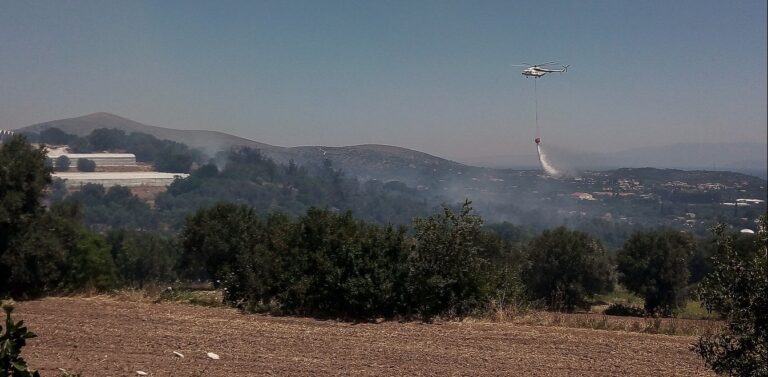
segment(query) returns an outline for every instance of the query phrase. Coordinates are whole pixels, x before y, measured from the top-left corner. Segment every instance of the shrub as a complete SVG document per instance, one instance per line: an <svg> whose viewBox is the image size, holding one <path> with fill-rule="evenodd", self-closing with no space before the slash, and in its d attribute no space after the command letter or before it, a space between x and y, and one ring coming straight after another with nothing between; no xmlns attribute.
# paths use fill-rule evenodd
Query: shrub
<svg viewBox="0 0 768 377"><path fill-rule="evenodd" d="M426 321L437 315L464 316L486 303L487 288L484 283L483 269L484 259L479 256L481 250L482 220L479 216L472 214L471 202L466 201L459 213L455 213L448 208L444 208L442 214L414 220L415 247L408 259L409 276L408 281L409 306Z"/></svg>
<svg viewBox="0 0 768 377"><path fill-rule="evenodd" d="M491 295L502 300L518 295L520 286L516 269L502 262L492 269L482 254L496 255L500 262L504 253L492 247L493 243L482 237L480 218L472 214L468 201L459 214L446 208L442 214L414 221L414 237L408 237L405 228L373 225L354 219L350 211L341 214L328 210L312 208L295 221L280 213L273 213L264 220L259 219L250 207L224 204L201 210L189 218L182 234L183 256L182 268L198 276L209 276L216 280L215 284L223 288L225 303L250 310L362 320L399 315L417 315L427 321L438 315L461 316L486 307Z"/></svg>
<svg viewBox="0 0 768 377"><path fill-rule="evenodd" d="M619 303L614 303L604 310L603 314L607 315L620 316L645 317L647 313L643 308L638 307L630 305L626 305Z"/></svg>
<svg viewBox="0 0 768 377"><path fill-rule="evenodd" d="M279 275L276 281L286 289L275 296L283 311L291 313L361 319L369 319L378 316L392 316L402 308L403 286L407 272L405 262L407 255L404 230L367 224L352 217L351 213L337 214L327 210L310 209L305 216L300 217L295 226L288 228L294 235L286 234L289 244L293 245L288 252L281 252L284 246L270 242L275 257L286 256L275 269ZM257 260L264 260L264 254L256 253Z"/></svg>
<svg viewBox="0 0 768 377"><path fill-rule="evenodd" d="M96 167L96 163L92 160L83 158L78 158L77 161L77 169L82 172L94 172Z"/></svg>
<svg viewBox="0 0 768 377"><path fill-rule="evenodd" d="M545 231L529 243L527 250L528 261L523 270L523 279L530 299L543 301L550 309L572 311L576 308L588 306L587 298L607 290L611 286L609 265L603 249L599 242L586 234L561 227L551 231Z"/></svg>
<svg viewBox="0 0 768 377"><path fill-rule="evenodd" d="M183 249L181 268L187 277L194 278L211 279L217 288L224 278L228 276L234 266L240 263L239 259L246 254L252 246L258 243L256 237L260 234L259 230L261 223L253 209L245 205L239 205L228 203L221 203L209 208L200 210L188 218L179 238Z"/></svg>
<svg viewBox="0 0 768 377"><path fill-rule="evenodd" d="M37 371L30 370L26 362L21 356L21 350L26 344L26 340L37 336L22 325L24 321L14 322L11 317L13 309L13 304L9 302L2 302L2 308L6 315L5 328L5 333L2 332L3 328L0 324L0 376L27 377L40 377Z"/></svg>
<svg viewBox="0 0 768 377"><path fill-rule="evenodd" d="M660 230L662 231L640 232L636 233L627 241L617 257L617 267L620 274L619 280L628 290L645 298L645 310L650 313L666 316L671 315L673 311L682 306L685 301L689 274L688 263L695 249L695 244L692 237L688 234L673 230Z"/></svg>
<svg viewBox="0 0 768 377"><path fill-rule="evenodd" d="M69 169L70 165L70 160L66 155L62 155L55 159L54 165L54 169L57 171L66 171Z"/></svg>

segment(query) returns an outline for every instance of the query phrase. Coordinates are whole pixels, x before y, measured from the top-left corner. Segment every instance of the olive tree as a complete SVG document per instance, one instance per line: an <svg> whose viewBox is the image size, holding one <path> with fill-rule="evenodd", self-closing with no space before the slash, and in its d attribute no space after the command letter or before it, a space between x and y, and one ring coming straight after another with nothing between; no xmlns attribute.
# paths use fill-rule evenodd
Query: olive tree
<svg viewBox="0 0 768 377"><path fill-rule="evenodd" d="M611 288L611 271L603 248L599 241L582 232L568 230L564 226L553 230L547 230L530 242L527 248L527 262L522 273L527 292L531 299L543 301L550 309L572 311L578 307L586 307L590 297Z"/></svg>
<svg viewBox="0 0 768 377"><path fill-rule="evenodd" d="M638 232L631 236L617 255L617 267L619 274L619 282L629 290L645 299L645 309L649 313L667 316L685 303L689 274L688 263L695 250L695 242L689 234L673 230L658 230L654 231Z"/></svg>
<svg viewBox="0 0 768 377"><path fill-rule="evenodd" d="M717 334L702 337L693 348L716 373L737 376L768 376L768 218L764 214L760 220L760 229L751 248L734 247L732 236L726 233L725 227L721 225L713 229L718 241L718 249L713 259L713 271L702 280L699 290L700 296L705 308L722 315L727 325L724 331Z"/></svg>

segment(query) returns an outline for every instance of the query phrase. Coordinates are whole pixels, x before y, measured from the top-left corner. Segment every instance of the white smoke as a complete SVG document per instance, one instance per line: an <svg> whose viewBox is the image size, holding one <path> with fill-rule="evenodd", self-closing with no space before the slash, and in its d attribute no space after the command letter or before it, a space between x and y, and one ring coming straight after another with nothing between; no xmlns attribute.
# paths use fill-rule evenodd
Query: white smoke
<svg viewBox="0 0 768 377"><path fill-rule="evenodd" d="M540 163L543 170L548 174L553 177L559 177L563 174L559 170L554 167L548 159L546 154L542 149L540 144L537 144L537 151Z"/></svg>

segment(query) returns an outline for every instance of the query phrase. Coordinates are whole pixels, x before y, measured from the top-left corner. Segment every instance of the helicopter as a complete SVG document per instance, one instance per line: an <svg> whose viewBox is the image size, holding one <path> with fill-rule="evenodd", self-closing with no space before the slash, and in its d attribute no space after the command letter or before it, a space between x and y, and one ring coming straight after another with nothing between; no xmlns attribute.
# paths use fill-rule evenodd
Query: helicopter
<svg viewBox="0 0 768 377"><path fill-rule="evenodd" d="M545 67L557 63L553 62L548 63L540 64L531 65L533 64L515 65L516 66L523 66L528 67L522 71L522 75L526 76L526 78L532 77L535 78L539 78L549 73L556 73L567 72L569 65L562 66L562 69L549 69Z"/></svg>

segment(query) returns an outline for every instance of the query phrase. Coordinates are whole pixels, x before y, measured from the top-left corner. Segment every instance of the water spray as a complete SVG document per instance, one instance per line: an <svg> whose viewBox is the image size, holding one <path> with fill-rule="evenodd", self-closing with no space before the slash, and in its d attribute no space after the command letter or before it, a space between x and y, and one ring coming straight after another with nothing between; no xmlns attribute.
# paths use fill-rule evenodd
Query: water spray
<svg viewBox="0 0 768 377"><path fill-rule="evenodd" d="M552 165L549 161L544 151L543 151L539 142L537 142L537 152L540 164L542 168L545 172L551 176L556 177L561 176L561 172Z"/></svg>

